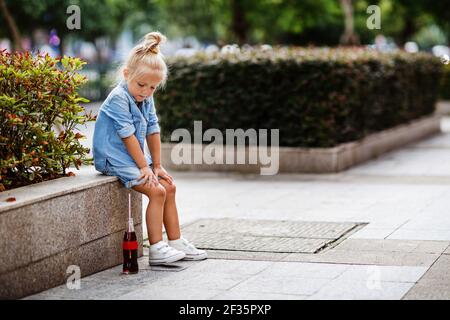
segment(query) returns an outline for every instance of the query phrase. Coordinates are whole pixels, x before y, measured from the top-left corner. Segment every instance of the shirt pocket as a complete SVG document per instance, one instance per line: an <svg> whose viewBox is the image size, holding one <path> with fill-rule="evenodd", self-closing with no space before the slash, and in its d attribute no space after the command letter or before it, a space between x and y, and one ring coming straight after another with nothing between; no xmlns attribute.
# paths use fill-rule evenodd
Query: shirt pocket
<svg viewBox="0 0 450 320"><path fill-rule="evenodd" d="M133 121L135 126L136 132L139 136L140 137L146 136L145 135L145 134L147 127L147 122L143 115L137 115L133 114Z"/></svg>

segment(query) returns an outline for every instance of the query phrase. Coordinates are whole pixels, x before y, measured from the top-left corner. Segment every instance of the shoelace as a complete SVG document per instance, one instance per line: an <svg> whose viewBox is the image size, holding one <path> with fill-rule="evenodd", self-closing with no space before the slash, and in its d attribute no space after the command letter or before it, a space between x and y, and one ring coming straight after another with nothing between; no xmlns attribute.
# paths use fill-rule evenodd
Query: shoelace
<svg viewBox="0 0 450 320"><path fill-rule="evenodd" d="M191 249L195 250L196 249L194 245L187 241L187 240L183 238L183 244Z"/></svg>
<svg viewBox="0 0 450 320"><path fill-rule="evenodd" d="M157 250L162 252L163 253L167 253L170 249L171 251L171 247L166 243L165 244L157 249Z"/></svg>

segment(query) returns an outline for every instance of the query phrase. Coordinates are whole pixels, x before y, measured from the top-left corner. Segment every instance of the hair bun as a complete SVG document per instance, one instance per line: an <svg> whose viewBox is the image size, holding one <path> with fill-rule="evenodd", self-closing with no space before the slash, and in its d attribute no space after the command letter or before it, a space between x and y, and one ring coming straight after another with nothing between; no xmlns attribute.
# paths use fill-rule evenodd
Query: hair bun
<svg viewBox="0 0 450 320"><path fill-rule="evenodd" d="M166 41L166 37L159 32L151 32L147 34L146 34L143 41L143 46L145 50L146 54L150 52L154 54L158 54L160 50L160 44L165 42Z"/></svg>

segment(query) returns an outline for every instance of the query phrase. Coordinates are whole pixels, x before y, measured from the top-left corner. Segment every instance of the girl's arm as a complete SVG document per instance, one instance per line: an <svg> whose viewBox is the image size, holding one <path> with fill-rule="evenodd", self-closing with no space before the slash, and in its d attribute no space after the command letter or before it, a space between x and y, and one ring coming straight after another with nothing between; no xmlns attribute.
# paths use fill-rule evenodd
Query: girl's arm
<svg viewBox="0 0 450 320"><path fill-rule="evenodd" d="M160 133L154 133L146 136L149 149L153 163L153 168L155 175L160 177L166 180L169 184L173 185L173 177L167 173L167 171L162 167L161 162L161 146Z"/></svg>
<svg viewBox="0 0 450 320"><path fill-rule="evenodd" d="M158 169L161 165L161 146L160 133L155 133L146 136L147 142L151 156L153 163L153 167Z"/></svg>
<svg viewBox="0 0 450 320"><path fill-rule="evenodd" d="M122 139L129 153L133 159L136 163L141 173L139 179L143 178L149 188L152 184L156 187L158 184L157 176L154 174L147 164L145 157L141 149L138 140L134 134Z"/></svg>
<svg viewBox="0 0 450 320"><path fill-rule="evenodd" d="M141 149L138 141L135 135L133 133L131 136L122 139L129 153L133 159L136 163L139 169L141 169L145 167L147 167L147 163L145 159L144 155Z"/></svg>

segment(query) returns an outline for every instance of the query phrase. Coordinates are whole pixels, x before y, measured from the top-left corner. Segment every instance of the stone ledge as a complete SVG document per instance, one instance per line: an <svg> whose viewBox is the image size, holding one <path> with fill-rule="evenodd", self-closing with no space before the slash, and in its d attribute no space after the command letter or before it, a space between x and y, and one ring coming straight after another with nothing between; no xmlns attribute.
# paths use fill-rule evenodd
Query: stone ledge
<svg viewBox="0 0 450 320"><path fill-rule="evenodd" d="M82 274L87 275L122 263L121 238L127 226L128 206L128 190L114 177L102 176L90 167L86 167L74 177L61 178L7 191L0 193L1 199L11 196L17 197L16 203L3 204L0 213L0 240L2 251L2 258L0 262L0 298L17 298L62 284L63 278L57 264L65 262L67 254L71 264L83 266ZM139 242L139 251L142 256L142 195L135 191L131 191L132 205L132 213ZM72 252L77 252L83 248L84 253L73 256ZM39 273L48 273L47 277ZM53 280L53 273L58 274ZM107 240L112 237L117 240Z"/></svg>
<svg viewBox="0 0 450 320"><path fill-rule="evenodd" d="M0 274L0 297L3 299L16 299L37 293L66 283L69 276L74 273L67 273L67 268L72 265L80 266L81 278L89 275L118 265L122 263L122 254L121 247L123 236L123 231L119 231L106 237L87 243L75 248L70 248L64 251L6 273ZM140 256L142 256L142 235L139 230L142 230L142 226L137 225L137 234L140 244ZM83 279L80 284L83 286Z"/></svg>
<svg viewBox="0 0 450 320"><path fill-rule="evenodd" d="M0 193L0 214L9 210L21 207L36 202L53 198L74 192L113 182L118 181L118 177L103 175L95 170L94 166L83 166L78 170L70 168L77 175L70 177L64 177L9 190ZM8 202L4 201L9 197L16 197L16 202Z"/></svg>
<svg viewBox="0 0 450 320"><path fill-rule="evenodd" d="M342 171L392 150L410 143L415 142L440 132L441 128L441 114L436 113L393 128L372 134L358 141L346 143L330 148L310 148L278 147L274 151L279 154L279 173L333 173ZM246 173L259 173L263 166L259 161L256 147L243 147L247 161L251 153L258 159L258 164L173 164L171 157L172 149L177 143L162 143L162 162L167 169L183 171L230 171ZM227 148L223 148L223 159L226 159ZM190 145L192 156L194 153L194 145ZM202 145L202 153L206 146ZM237 148L233 147L236 155Z"/></svg>

